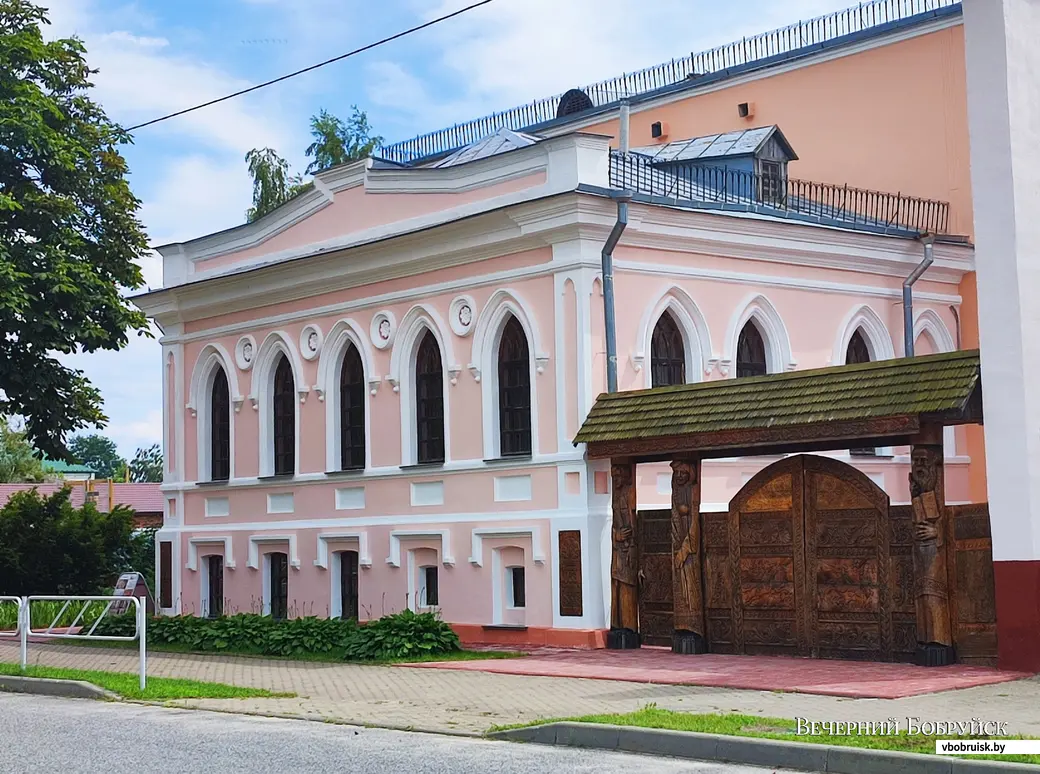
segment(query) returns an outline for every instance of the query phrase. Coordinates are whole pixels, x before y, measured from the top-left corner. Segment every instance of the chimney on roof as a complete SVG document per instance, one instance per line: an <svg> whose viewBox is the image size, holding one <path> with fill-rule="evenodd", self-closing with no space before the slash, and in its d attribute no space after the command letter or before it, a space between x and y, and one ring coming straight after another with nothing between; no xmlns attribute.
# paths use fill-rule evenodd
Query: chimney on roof
<svg viewBox="0 0 1040 774"><path fill-rule="evenodd" d="M619 134L619 148L620 152L627 154L629 151L630 104L627 98L622 98L620 102L619 123L620 121Z"/></svg>

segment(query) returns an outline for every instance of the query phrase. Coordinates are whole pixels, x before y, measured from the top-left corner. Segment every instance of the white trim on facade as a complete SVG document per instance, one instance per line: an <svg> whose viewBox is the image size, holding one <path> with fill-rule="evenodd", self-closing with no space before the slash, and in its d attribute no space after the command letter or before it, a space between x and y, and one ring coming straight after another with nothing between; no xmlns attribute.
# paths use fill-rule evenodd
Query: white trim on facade
<svg viewBox="0 0 1040 774"><path fill-rule="evenodd" d="M643 372L645 387L652 387L652 371L650 367L652 355L652 337L657 324L665 312L671 313L682 333L686 360L686 381L690 383L702 381L711 371L718 358L714 357L707 322L696 303L684 289L674 284L662 290L646 309L639 324L635 346L631 358L632 364L637 373Z"/></svg>
<svg viewBox="0 0 1040 774"><path fill-rule="evenodd" d="M185 568L190 571L198 571L198 546L203 545L212 545L222 544L224 553L224 566L228 569L235 569L235 563L232 548L232 535L213 536L195 537L188 539L188 555ZM176 528L171 530L163 530L167 532L183 532L183 528Z"/></svg>
<svg viewBox="0 0 1040 774"><path fill-rule="evenodd" d="M860 329L873 362L895 358L893 338L882 319L871 306L864 304L850 310L839 328L831 358L831 365L844 365L850 340L856 331Z"/></svg>
<svg viewBox="0 0 1040 774"><path fill-rule="evenodd" d="M483 540L501 538L526 538L530 540L531 558L537 564L545 564L546 556L542 539L542 529L538 524L524 527L482 527L473 529L471 535L471 554L468 561L473 565L479 567L483 567ZM525 546L516 546L523 549Z"/></svg>
<svg viewBox="0 0 1040 774"><path fill-rule="evenodd" d="M316 558L313 565L321 569L328 569L330 552L329 547L329 542L348 542L353 541L357 543L359 567L372 567L372 562L367 531L362 530L321 533L316 537Z"/></svg>
<svg viewBox="0 0 1040 774"><path fill-rule="evenodd" d="M474 326L472 349L472 362L467 366L474 379L481 384L482 407L483 451L484 459L496 459L501 456L498 369L498 357L502 333L510 317L516 318L523 330L528 342L531 421L531 455L537 454L540 448L538 437L538 395L539 387L538 376L543 373L551 355L542 348L537 321L530 307L517 292L507 287L494 292L483 308Z"/></svg>
<svg viewBox="0 0 1040 774"><path fill-rule="evenodd" d="M287 544L288 548L289 564L294 569L300 569L301 565L298 553L297 542L297 537L295 533L273 535L267 534L250 535L248 541L248 557L247 566L251 569L259 569L259 546L271 544Z"/></svg>
<svg viewBox="0 0 1040 774"><path fill-rule="evenodd" d="M293 375L295 390L299 398L295 403L295 430L294 473L300 473L300 404L304 402L310 389L306 382L302 364L291 337L283 331L272 331L264 340L255 356L249 397L254 411L258 412L259 427L258 438L259 476L270 476L274 474L273 399L273 382L279 357L284 355L288 359Z"/></svg>
<svg viewBox="0 0 1040 774"><path fill-rule="evenodd" d="M931 309L925 309L918 312L915 316L913 336L915 342L924 333L928 334L938 352L953 352L956 348L954 338L938 313Z"/></svg>
<svg viewBox="0 0 1040 774"><path fill-rule="evenodd" d="M341 469L341 399L339 387L339 380L344 358L349 347L357 348L362 363L366 385L365 420L365 469L371 467L371 402L367 397L376 395L382 380L376 368L373 353L363 329L354 319L346 318L339 321L331 328L323 346L318 365L317 379L314 388L319 401L325 403L326 471L335 471Z"/></svg>
<svg viewBox="0 0 1040 774"><path fill-rule="evenodd" d="M440 560L446 566L454 566L455 562L451 549L450 530L443 529L441 530L392 530L389 539L389 555L386 560L387 564L394 567L400 567L401 540L440 540L441 545L440 552Z"/></svg>
<svg viewBox="0 0 1040 774"><path fill-rule="evenodd" d="M451 388L456 384L461 370L455 357L451 339L452 334L435 308L428 304L419 304L411 308L400 324L391 353L390 372L386 378L400 397L401 425L401 466L417 464L416 410L415 393L415 369L418 350L426 331L430 331L436 340L440 349L443 379L444 435L444 463L451 460L450 442Z"/></svg>
<svg viewBox="0 0 1040 774"><path fill-rule="evenodd" d="M724 377L735 371L737 345L740 334L746 323L753 322L761 333L765 344L768 373L781 373L795 369L798 363L793 359L790 339L783 321L772 302L764 294L754 294L738 307L731 318L727 331L723 356L719 363L720 372Z"/></svg>

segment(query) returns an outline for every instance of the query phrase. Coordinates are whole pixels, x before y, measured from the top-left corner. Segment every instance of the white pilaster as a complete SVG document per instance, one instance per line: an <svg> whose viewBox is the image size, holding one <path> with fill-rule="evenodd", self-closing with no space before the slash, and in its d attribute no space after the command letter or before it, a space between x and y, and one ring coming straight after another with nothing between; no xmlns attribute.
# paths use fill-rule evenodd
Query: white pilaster
<svg viewBox="0 0 1040 774"><path fill-rule="evenodd" d="M1040 560L1040 216L1040 105L1037 76L1040 71L1040 3L1035 0L965 0L964 9L970 142L984 400L987 473L993 540L993 559L999 561Z"/></svg>

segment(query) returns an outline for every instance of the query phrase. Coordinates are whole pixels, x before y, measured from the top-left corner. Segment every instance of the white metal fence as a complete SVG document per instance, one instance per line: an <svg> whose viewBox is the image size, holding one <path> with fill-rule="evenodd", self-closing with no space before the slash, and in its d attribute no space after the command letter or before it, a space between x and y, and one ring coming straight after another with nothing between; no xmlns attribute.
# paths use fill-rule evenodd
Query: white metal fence
<svg viewBox="0 0 1040 774"><path fill-rule="evenodd" d="M0 603L14 603L18 605L17 630L0 632L0 638L12 639L17 638L20 644L20 665L24 671L28 664L28 647L31 640L71 640L86 641L139 642L139 684L142 691L146 686L147 653L146 630L146 607L142 599L134 597L90 596L38 596L16 597L0 596ZM100 635L95 633L100 623L115 606L119 609L133 604L135 617L135 629L133 635ZM32 608L34 602L64 603L45 628L34 628ZM80 625L91 606L97 603L106 603L104 609L89 628ZM59 627L59 622L71 611L76 610L79 606L71 624Z"/></svg>

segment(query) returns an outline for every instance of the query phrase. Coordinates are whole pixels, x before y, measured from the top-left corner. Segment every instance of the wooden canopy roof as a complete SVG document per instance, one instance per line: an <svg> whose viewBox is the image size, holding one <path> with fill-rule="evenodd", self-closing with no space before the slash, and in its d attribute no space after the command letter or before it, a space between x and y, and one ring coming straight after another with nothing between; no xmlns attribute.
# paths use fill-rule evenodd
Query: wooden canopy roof
<svg viewBox="0 0 1040 774"><path fill-rule="evenodd" d="M949 425L982 422L980 359L976 350L859 364L600 395L573 443L587 443L589 458L634 457L644 461L669 458L685 453L708 457L814 451L855 447L905 445L927 425Z"/></svg>

